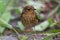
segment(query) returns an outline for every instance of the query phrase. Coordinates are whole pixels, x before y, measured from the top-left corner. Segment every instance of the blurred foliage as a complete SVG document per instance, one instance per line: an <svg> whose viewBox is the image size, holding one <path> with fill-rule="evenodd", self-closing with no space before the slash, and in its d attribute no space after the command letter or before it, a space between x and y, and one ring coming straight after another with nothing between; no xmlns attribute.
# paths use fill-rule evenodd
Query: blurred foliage
<svg viewBox="0 0 60 40"><path fill-rule="evenodd" d="M58 11L59 17L60 15L60 7Z"/></svg>
<svg viewBox="0 0 60 40"><path fill-rule="evenodd" d="M0 1L0 18L3 13L3 11L5 11L6 6L6 2L5 2L1 0Z"/></svg>
<svg viewBox="0 0 60 40"><path fill-rule="evenodd" d="M25 29L25 28L21 21L20 22L19 20L18 25L20 29L20 30L24 31Z"/></svg>
<svg viewBox="0 0 60 40"><path fill-rule="evenodd" d="M9 24L9 22L11 18L11 14L9 10L7 9L10 5L11 7L12 0L7 1L7 2L6 4L5 0L0 0L1 1L0 4L1 6L0 7L2 7L0 10L3 10L1 11L0 12L0 29L3 31L0 31L0 33L4 33L3 32L5 28L13 29L12 25Z"/></svg>
<svg viewBox="0 0 60 40"><path fill-rule="evenodd" d="M11 17L11 13L10 12L6 12L5 14L4 12L0 18L8 23L10 21Z"/></svg>
<svg viewBox="0 0 60 40"><path fill-rule="evenodd" d="M24 35L20 37L22 38L19 40L27 40L28 37Z"/></svg>
<svg viewBox="0 0 60 40"><path fill-rule="evenodd" d="M58 33L50 33L52 34L48 36L43 39L44 40L50 40L57 35L59 35L60 33L60 32L56 32Z"/></svg>
<svg viewBox="0 0 60 40"><path fill-rule="evenodd" d="M0 26L0 34L2 34L4 32L5 28L6 27Z"/></svg>
<svg viewBox="0 0 60 40"><path fill-rule="evenodd" d="M28 0L25 2L29 5L35 6L34 7L38 13L39 12L43 9L40 8L45 6L44 5L43 2L39 1L34 1Z"/></svg>
<svg viewBox="0 0 60 40"><path fill-rule="evenodd" d="M57 24L59 24L60 26L60 19Z"/></svg>
<svg viewBox="0 0 60 40"><path fill-rule="evenodd" d="M0 3L1 7L0 5L1 9L0 10L3 10L1 11L0 12L0 33L2 34L4 32L5 28L12 29L16 34L19 40L19 37L18 32L12 27L13 26L9 24L10 18L11 20L11 14L10 10L7 9L7 8L12 6L13 2L13 0L9 0L7 4L6 5L4 0L0 0L1 2Z"/></svg>
<svg viewBox="0 0 60 40"><path fill-rule="evenodd" d="M49 22L47 20L43 22L38 25L37 25L34 27L33 28L34 31L42 31L46 29L49 25Z"/></svg>
<svg viewBox="0 0 60 40"><path fill-rule="evenodd" d="M60 32L60 29L53 29L55 30L50 30L46 32L45 33L49 34L47 33L51 34L49 33L55 33Z"/></svg>
<svg viewBox="0 0 60 40"><path fill-rule="evenodd" d="M49 21L49 25L50 27L54 27L54 19L53 18L49 18L48 21Z"/></svg>
<svg viewBox="0 0 60 40"><path fill-rule="evenodd" d="M18 7L20 8L15 9L15 13L16 15L20 15L22 12L22 7Z"/></svg>
<svg viewBox="0 0 60 40"><path fill-rule="evenodd" d="M16 9L15 12L18 16L20 13L19 9Z"/></svg>
<svg viewBox="0 0 60 40"><path fill-rule="evenodd" d="M12 25L9 24L2 19L0 17L0 26L5 27L11 29L13 28Z"/></svg>
<svg viewBox="0 0 60 40"><path fill-rule="evenodd" d="M44 15L43 14L39 14L38 12L37 16L39 20L43 20L44 19Z"/></svg>

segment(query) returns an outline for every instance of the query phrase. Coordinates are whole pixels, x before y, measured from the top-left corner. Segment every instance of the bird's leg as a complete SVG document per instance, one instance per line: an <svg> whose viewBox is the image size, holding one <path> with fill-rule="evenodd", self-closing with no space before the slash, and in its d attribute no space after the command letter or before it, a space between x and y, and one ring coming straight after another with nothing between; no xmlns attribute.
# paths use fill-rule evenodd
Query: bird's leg
<svg viewBox="0 0 60 40"><path fill-rule="evenodd" d="M32 30L32 28L30 27L26 27L25 30L25 32L31 32Z"/></svg>

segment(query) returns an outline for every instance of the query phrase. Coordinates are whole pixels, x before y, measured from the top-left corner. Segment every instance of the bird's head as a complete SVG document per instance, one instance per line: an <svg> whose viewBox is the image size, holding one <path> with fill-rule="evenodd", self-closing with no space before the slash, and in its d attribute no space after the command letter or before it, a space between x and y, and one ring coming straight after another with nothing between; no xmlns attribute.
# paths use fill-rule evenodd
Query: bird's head
<svg viewBox="0 0 60 40"><path fill-rule="evenodd" d="M29 5L28 5L24 7L23 11L29 13L30 12L34 12L36 10L33 6Z"/></svg>

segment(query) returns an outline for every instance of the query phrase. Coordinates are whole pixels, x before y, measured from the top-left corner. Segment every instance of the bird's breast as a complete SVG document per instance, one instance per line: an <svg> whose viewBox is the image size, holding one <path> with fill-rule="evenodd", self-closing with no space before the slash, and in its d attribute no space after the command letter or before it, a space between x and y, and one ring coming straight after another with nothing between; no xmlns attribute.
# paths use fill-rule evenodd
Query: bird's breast
<svg viewBox="0 0 60 40"><path fill-rule="evenodd" d="M30 26L30 27L36 24L37 22L37 20L35 14L24 14L22 20L25 26L28 26L26 27Z"/></svg>

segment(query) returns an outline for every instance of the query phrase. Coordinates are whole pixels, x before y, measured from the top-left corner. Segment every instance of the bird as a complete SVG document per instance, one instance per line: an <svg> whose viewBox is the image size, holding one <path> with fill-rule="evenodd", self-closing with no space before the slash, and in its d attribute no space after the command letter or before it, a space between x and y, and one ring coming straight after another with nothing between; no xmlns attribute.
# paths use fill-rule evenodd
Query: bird
<svg viewBox="0 0 60 40"><path fill-rule="evenodd" d="M21 20L22 22L25 27L25 29L29 30L30 29L35 26L38 22L38 18L37 15L35 11L36 10L32 5L28 5L24 7L21 15Z"/></svg>

